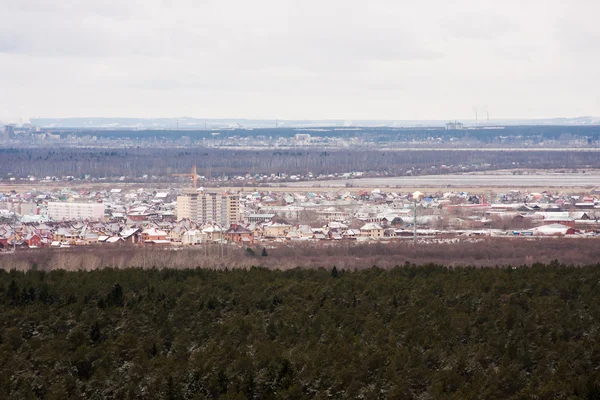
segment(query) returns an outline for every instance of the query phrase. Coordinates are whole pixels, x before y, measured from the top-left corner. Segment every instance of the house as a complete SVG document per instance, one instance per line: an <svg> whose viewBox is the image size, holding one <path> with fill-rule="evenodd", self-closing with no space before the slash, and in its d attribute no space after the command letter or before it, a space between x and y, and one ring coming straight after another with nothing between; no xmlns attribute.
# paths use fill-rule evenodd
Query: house
<svg viewBox="0 0 600 400"><path fill-rule="evenodd" d="M312 228L308 225L299 225L297 229L295 230L301 238L312 238L314 233Z"/></svg>
<svg viewBox="0 0 600 400"><path fill-rule="evenodd" d="M145 230L141 232L141 238L144 243L146 243L158 241L167 241L167 232L160 230L156 228L152 227L152 228L145 229Z"/></svg>
<svg viewBox="0 0 600 400"><path fill-rule="evenodd" d="M185 229L180 227L176 227L176 229L173 229L168 232L167 236L167 240L168 240L174 243L181 243L182 241L183 235L184 235L186 231Z"/></svg>
<svg viewBox="0 0 600 400"><path fill-rule="evenodd" d="M347 229L342 235L343 238L346 239L355 239L361 234L360 230L354 229Z"/></svg>
<svg viewBox="0 0 600 400"><path fill-rule="evenodd" d="M94 244L99 242L99 235L98 235L94 233L86 233L86 234L81 237L80 238L81 243L87 245L90 244Z"/></svg>
<svg viewBox="0 0 600 400"><path fill-rule="evenodd" d="M138 228L130 228L132 229L127 229L120 232L119 235L121 237L126 241L133 244L138 244L142 242L142 240L141 236L142 230Z"/></svg>
<svg viewBox="0 0 600 400"><path fill-rule="evenodd" d="M117 236L113 236L106 239L104 242L110 244L116 244L125 243L125 239L122 237Z"/></svg>
<svg viewBox="0 0 600 400"><path fill-rule="evenodd" d="M149 211L131 211L127 216L128 219L133 222L140 222L149 220L152 217L156 217L157 213Z"/></svg>
<svg viewBox="0 0 600 400"><path fill-rule="evenodd" d="M264 227L264 231L263 235L266 237L273 237L271 238L280 237L284 237L288 231L292 230L292 225L285 223L280 223L272 223Z"/></svg>
<svg viewBox="0 0 600 400"><path fill-rule="evenodd" d="M225 233L225 239L228 241L237 243L242 242L246 243L250 243L250 244L254 242L254 237L252 231L238 224L232 224L229 229Z"/></svg>
<svg viewBox="0 0 600 400"><path fill-rule="evenodd" d="M413 237L414 235L414 230L402 229L395 229L394 232L394 237ZM417 236L418 234L420 232L417 232Z"/></svg>
<svg viewBox="0 0 600 400"><path fill-rule="evenodd" d="M164 222L165 221L171 222L175 222L177 218L176 219L176 214L172 211L166 211L161 214L161 217Z"/></svg>
<svg viewBox="0 0 600 400"><path fill-rule="evenodd" d="M372 238L380 238L384 236L384 229L379 225L375 223L367 223L362 227L360 228L360 232L361 236Z"/></svg>
<svg viewBox="0 0 600 400"><path fill-rule="evenodd" d="M402 218L398 216L394 215L384 215L380 220L381 224L385 226L393 226L400 225L404 222Z"/></svg>
<svg viewBox="0 0 600 400"><path fill-rule="evenodd" d="M339 240L343 239L343 237L341 233L337 232L331 232L330 230L329 234L329 238L335 240Z"/></svg>
<svg viewBox="0 0 600 400"><path fill-rule="evenodd" d="M205 235L208 241L218 241L222 240L223 237L222 230L219 226L210 224L208 225L203 230L202 228L202 233Z"/></svg>
<svg viewBox="0 0 600 400"><path fill-rule="evenodd" d="M42 237L39 235L35 233L29 233L23 237L23 241L26 243L28 247L41 247L42 245Z"/></svg>
<svg viewBox="0 0 600 400"><path fill-rule="evenodd" d="M253 232L253 234L254 238L259 238L263 236L264 229L263 228L259 223L250 223L245 227L248 229Z"/></svg>
<svg viewBox="0 0 600 400"><path fill-rule="evenodd" d="M54 232L53 236L53 240L55 241L62 242L67 242L71 243L76 241L78 234L72 230L68 228L59 228Z"/></svg>
<svg viewBox="0 0 600 400"><path fill-rule="evenodd" d="M327 207L327 208L317 211L319 217L329 222L342 221L348 220L349 216L347 212L340 210L334 207Z"/></svg>
<svg viewBox="0 0 600 400"><path fill-rule="evenodd" d="M584 212L573 212L569 215L575 220L590 220L592 219L588 213Z"/></svg>
<svg viewBox="0 0 600 400"><path fill-rule="evenodd" d="M301 240L302 238L301 234L298 231L294 230L293 231L289 231L286 235L286 239L291 240Z"/></svg>
<svg viewBox="0 0 600 400"><path fill-rule="evenodd" d="M183 235L180 242L184 245L196 245L201 243L207 239L207 236L201 231L197 229L193 229L186 231Z"/></svg>
<svg viewBox="0 0 600 400"><path fill-rule="evenodd" d="M326 226L331 230L337 230L342 231L346 229L348 229L348 227L346 224L339 222L331 222Z"/></svg>

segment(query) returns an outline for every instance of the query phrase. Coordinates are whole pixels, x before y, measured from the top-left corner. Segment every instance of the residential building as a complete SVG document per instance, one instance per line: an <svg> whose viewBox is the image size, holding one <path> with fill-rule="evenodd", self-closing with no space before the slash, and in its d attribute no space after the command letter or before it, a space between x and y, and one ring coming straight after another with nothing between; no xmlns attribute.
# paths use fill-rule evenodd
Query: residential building
<svg viewBox="0 0 600 400"><path fill-rule="evenodd" d="M152 227L145 230L141 232L141 238L143 243L150 244L156 244L163 245L172 243L167 239L168 233L159 229Z"/></svg>
<svg viewBox="0 0 600 400"><path fill-rule="evenodd" d="M55 221L89 220L103 220L104 218L105 208L103 203L91 203L69 202L49 202L47 208L49 218Z"/></svg>
<svg viewBox="0 0 600 400"><path fill-rule="evenodd" d="M119 237L120 237L125 241L132 244L138 244L142 242L142 234L141 236L142 230L138 228L132 228L130 229L126 229L119 232Z"/></svg>
<svg viewBox="0 0 600 400"><path fill-rule="evenodd" d="M267 214L252 214L248 215L247 219L249 223L258 222L267 222L272 220L272 219L277 215L273 213L269 213Z"/></svg>
<svg viewBox="0 0 600 400"><path fill-rule="evenodd" d="M279 237L285 237L286 233L292 229L292 225L284 223L272 223L265 226L263 236L272 238Z"/></svg>
<svg viewBox="0 0 600 400"><path fill-rule="evenodd" d="M236 242L253 243L253 239L254 239L252 231L240 225L236 224L232 224L230 228L225 232L225 238L227 241Z"/></svg>
<svg viewBox="0 0 600 400"><path fill-rule="evenodd" d="M360 229L361 235L364 236L372 238L380 238L384 236L384 229L379 225L375 223L368 223L361 227Z"/></svg>
<svg viewBox="0 0 600 400"><path fill-rule="evenodd" d="M181 243L184 245L195 245L200 244L204 241L206 240L206 235L201 232L200 230L196 229L192 229L185 232L182 237Z"/></svg>
<svg viewBox="0 0 600 400"><path fill-rule="evenodd" d="M190 192L181 195L177 197L177 220L181 220L187 218L198 223L203 224L211 222L226 227L232 224L240 222L240 208L239 195L226 193L217 193L213 192L209 193L203 192L200 193Z"/></svg>
<svg viewBox="0 0 600 400"><path fill-rule="evenodd" d="M224 238L223 231L219 226L213 225L209 225L203 229L201 230L202 234L206 237L207 241L222 241Z"/></svg>
<svg viewBox="0 0 600 400"><path fill-rule="evenodd" d="M348 212L340 210L334 207L328 207L317 211L317 214L323 219L329 222L338 221L344 221L348 220L349 216Z"/></svg>

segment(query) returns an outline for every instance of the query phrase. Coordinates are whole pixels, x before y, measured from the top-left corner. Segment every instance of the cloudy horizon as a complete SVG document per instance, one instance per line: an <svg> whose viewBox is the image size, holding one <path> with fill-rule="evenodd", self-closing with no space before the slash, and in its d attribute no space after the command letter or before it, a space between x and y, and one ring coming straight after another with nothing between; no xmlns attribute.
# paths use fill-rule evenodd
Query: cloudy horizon
<svg viewBox="0 0 600 400"><path fill-rule="evenodd" d="M2 0L0 6L4 24L0 25L0 119L39 117L177 117L184 115L201 118L416 120L473 119L477 108L480 118L505 119L600 116L600 81L595 77L600 63L600 28L595 20L600 4L591 0L573 0L482 2L432 0L428 2L383 1L298 1L134 0L126 1L26 0Z"/></svg>

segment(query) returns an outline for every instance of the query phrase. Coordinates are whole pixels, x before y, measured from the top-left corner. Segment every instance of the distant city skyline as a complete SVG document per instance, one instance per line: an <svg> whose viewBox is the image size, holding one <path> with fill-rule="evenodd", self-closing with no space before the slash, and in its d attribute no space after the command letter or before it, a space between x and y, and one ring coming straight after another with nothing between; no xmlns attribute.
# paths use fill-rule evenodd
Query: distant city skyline
<svg viewBox="0 0 600 400"><path fill-rule="evenodd" d="M0 29L0 119L4 124L34 117L100 117L177 118L183 115L216 119L442 121L475 119L476 110L480 120L517 120L562 117L600 116L600 80L596 78L600 63L600 25L596 21L600 4L593 0L475 2L471 0L415 2L383 0L335 0L320 2L313 0L202 1L180 0L79 1L75 0L24 0L0 2L0 11L5 17Z"/></svg>

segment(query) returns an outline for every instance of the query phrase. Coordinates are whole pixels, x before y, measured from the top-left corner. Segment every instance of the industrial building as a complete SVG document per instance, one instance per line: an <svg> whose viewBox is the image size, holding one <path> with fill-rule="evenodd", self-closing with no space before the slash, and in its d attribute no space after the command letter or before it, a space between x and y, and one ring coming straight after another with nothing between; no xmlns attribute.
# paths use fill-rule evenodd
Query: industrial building
<svg viewBox="0 0 600 400"><path fill-rule="evenodd" d="M446 124L446 130L460 130L464 129L464 127L463 123L456 121L452 122L450 122Z"/></svg>

